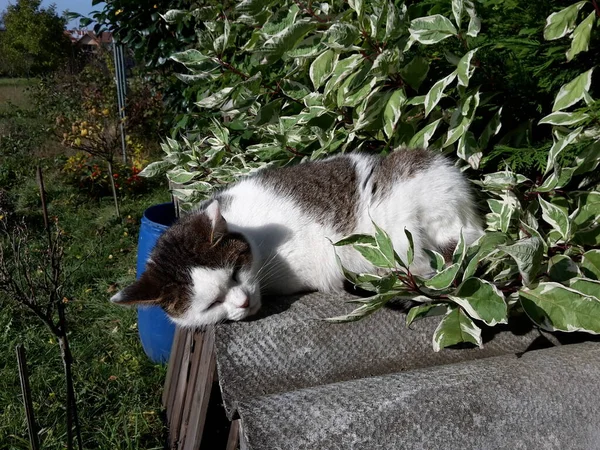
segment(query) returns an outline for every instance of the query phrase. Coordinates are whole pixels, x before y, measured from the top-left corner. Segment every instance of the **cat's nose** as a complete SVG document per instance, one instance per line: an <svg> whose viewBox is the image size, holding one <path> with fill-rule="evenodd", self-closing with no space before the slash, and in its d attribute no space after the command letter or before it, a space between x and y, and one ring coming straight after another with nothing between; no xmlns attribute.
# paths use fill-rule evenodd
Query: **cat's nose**
<svg viewBox="0 0 600 450"><path fill-rule="evenodd" d="M248 308L250 303L250 301L249 296L245 295L242 304L238 307L243 308Z"/></svg>

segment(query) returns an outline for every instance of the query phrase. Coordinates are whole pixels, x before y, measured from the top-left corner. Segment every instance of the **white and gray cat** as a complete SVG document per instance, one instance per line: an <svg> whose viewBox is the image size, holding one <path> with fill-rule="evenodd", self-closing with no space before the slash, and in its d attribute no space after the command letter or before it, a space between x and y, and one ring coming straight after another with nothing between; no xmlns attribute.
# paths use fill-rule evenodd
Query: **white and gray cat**
<svg viewBox="0 0 600 450"><path fill-rule="evenodd" d="M336 251L344 267L355 272L370 272L378 270L351 247L334 247L332 243L347 235L357 233L374 234L373 222L388 232L399 255L405 255L408 245L404 228L412 233L416 253L410 271L425 276L431 271L424 249L431 249L449 255L462 233L468 245L483 234L467 179L445 157L427 150L402 149L383 157L358 153L346 154L284 168L263 170L230 186L202 204L199 209L183 217L160 238L140 279L111 298L117 304L160 305L176 324L185 327L198 327L227 320L241 320L256 313L260 307L262 295L295 293L314 290L329 292L344 290L345 279L335 258Z"/></svg>

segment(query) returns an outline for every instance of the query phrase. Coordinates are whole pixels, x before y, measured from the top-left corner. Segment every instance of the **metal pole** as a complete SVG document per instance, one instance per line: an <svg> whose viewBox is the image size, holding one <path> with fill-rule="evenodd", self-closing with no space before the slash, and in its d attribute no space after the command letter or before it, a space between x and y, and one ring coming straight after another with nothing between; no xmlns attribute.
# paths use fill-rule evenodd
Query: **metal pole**
<svg viewBox="0 0 600 450"><path fill-rule="evenodd" d="M117 90L117 95L119 114L123 163L127 164L126 141L124 125L125 113L125 102L124 87L126 83L125 76L123 72L124 66L122 62L123 53L122 52L122 46L113 41L113 48L115 71L115 78Z"/></svg>
<svg viewBox="0 0 600 450"><path fill-rule="evenodd" d="M16 346L17 359L18 363L20 381L28 426L29 439L30 441L32 450L40 450L37 432L37 426L35 422L33 404L31 396L31 391L29 383L29 376L27 368L26 357L24 348L22 344Z"/></svg>

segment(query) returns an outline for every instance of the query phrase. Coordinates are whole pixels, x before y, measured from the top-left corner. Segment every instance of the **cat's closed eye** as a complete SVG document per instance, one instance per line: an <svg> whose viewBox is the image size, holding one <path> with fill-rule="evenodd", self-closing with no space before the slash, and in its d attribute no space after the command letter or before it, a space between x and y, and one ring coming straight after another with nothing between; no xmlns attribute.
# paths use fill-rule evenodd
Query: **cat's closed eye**
<svg viewBox="0 0 600 450"><path fill-rule="evenodd" d="M240 282L240 277L239 279L240 271L240 267L235 267L233 271L231 276L231 280L236 284Z"/></svg>

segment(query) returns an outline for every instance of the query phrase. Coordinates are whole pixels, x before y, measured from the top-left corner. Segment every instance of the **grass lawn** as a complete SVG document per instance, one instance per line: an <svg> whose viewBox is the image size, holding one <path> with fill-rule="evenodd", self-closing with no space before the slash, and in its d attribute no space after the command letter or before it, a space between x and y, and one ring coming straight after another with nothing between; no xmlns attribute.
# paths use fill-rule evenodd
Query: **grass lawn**
<svg viewBox="0 0 600 450"><path fill-rule="evenodd" d="M74 357L74 375L84 448L113 449L156 449L164 447L165 433L160 400L166 367L153 364L144 355L137 333L135 310L116 307L107 301L114 291L134 279L138 227L143 210L150 205L170 200L166 185L156 184L145 193L122 199L122 219L116 218L111 198L94 199L67 183L61 169L67 157L44 150L59 145L43 133L44 123L32 113L14 107L3 111L6 99L26 107L28 82L0 80L0 189L9 197L14 217L24 217L28 227L39 239L43 238L40 202L34 175L36 163L43 165L51 217L56 217L65 234L65 270L72 273L65 285L70 343ZM66 445L65 422L65 386L59 346L45 326L27 310L0 294L0 402L0 449L29 449L27 431L16 362L15 345L23 343L27 353L36 419L41 429L39 433L43 449L63 449Z"/></svg>
<svg viewBox="0 0 600 450"><path fill-rule="evenodd" d="M16 106L22 108L29 107L29 100L26 93L27 88L35 84L37 80L33 79L17 78L0 78L0 113L8 111Z"/></svg>

